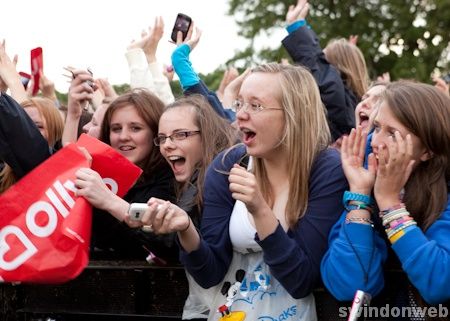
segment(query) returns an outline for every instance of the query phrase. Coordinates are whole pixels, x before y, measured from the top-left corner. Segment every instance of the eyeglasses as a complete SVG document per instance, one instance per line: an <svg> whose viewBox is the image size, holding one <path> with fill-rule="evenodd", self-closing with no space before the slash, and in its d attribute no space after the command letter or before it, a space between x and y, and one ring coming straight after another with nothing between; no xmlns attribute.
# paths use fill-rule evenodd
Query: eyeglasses
<svg viewBox="0 0 450 321"><path fill-rule="evenodd" d="M168 138L173 142L183 140L190 136L192 136L200 133L200 130L196 130L194 131L182 131L176 132L171 135L168 136L164 135L158 135L158 136L154 138L153 143L154 141L154 145L159 146L164 144Z"/></svg>
<svg viewBox="0 0 450 321"><path fill-rule="evenodd" d="M235 100L232 105L232 106L236 113L242 110L250 114L253 114L261 112L263 110L267 110L271 109L276 110L284 110L281 108L279 108L265 107L258 103L245 103L239 100Z"/></svg>

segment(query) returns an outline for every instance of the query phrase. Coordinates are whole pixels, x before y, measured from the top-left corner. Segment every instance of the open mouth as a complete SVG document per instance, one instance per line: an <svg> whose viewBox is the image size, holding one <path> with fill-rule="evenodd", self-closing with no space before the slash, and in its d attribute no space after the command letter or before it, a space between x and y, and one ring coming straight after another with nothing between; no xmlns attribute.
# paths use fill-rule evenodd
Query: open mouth
<svg viewBox="0 0 450 321"><path fill-rule="evenodd" d="M174 173L179 173L185 164L186 162L186 158L181 156L170 156L167 158L173 169Z"/></svg>
<svg viewBox="0 0 450 321"><path fill-rule="evenodd" d="M246 128L241 128L241 131L243 135L242 139L244 144L248 144L255 138L256 134L256 133Z"/></svg>
<svg viewBox="0 0 450 321"><path fill-rule="evenodd" d="M368 115L364 113L360 113L359 116L360 120L359 125L362 127L367 127L369 123L369 117Z"/></svg>

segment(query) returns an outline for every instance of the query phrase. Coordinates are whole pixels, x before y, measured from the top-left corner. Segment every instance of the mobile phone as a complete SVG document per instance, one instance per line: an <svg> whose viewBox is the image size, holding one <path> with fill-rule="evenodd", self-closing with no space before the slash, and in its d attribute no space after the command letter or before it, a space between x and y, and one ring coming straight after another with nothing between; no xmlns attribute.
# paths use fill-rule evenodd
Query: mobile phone
<svg viewBox="0 0 450 321"><path fill-rule="evenodd" d="M450 73L449 73L441 78L444 80L447 84L450 84Z"/></svg>
<svg viewBox="0 0 450 321"><path fill-rule="evenodd" d="M143 215L148 207L149 206L145 203L131 203L129 208L128 212L130 219L135 221L139 221L141 220Z"/></svg>
<svg viewBox="0 0 450 321"><path fill-rule="evenodd" d="M32 95L34 96L38 93L39 89L40 71L44 70L43 69L43 52L41 47L37 47L37 48L32 49L30 53L31 55L31 71L33 79L33 86Z"/></svg>
<svg viewBox="0 0 450 321"><path fill-rule="evenodd" d="M21 82L25 89L27 89L28 84L31 78L31 75L27 73L23 72L19 72L19 74Z"/></svg>
<svg viewBox="0 0 450 321"><path fill-rule="evenodd" d="M139 221L141 220L143 215L147 209L149 207L147 203L131 203L129 208L128 213L130 217L130 219L135 221ZM159 204L158 205L156 209L159 210L162 206L163 205Z"/></svg>
<svg viewBox="0 0 450 321"><path fill-rule="evenodd" d="M184 14L180 13L178 13L172 32L171 37L172 41L175 42L177 41L177 35L178 31L181 31L183 35L181 40L185 40L188 31L191 25L192 21L192 19L188 16Z"/></svg>

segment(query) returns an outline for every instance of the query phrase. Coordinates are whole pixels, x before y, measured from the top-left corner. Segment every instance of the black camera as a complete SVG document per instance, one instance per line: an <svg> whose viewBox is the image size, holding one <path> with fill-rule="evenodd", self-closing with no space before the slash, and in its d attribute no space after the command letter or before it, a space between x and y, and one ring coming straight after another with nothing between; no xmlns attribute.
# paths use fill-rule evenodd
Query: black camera
<svg viewBox="0 0 450 321"><path fill-rule="evenodd" d="M175 42L177 41L177 35L178 31L182 31L182 40L185 40L187 34L192 22L192 19L188 16L184 14L180 13L177 16L172 32L171 37L172 41Z"/></svg>

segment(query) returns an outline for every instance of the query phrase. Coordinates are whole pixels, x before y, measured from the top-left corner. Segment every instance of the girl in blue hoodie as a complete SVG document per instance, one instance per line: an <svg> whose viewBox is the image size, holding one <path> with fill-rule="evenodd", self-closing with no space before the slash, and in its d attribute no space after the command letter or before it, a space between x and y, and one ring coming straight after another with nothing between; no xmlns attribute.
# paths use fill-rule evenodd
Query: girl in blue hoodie
<svg viewBox="0 0 450 321"><path fill-rule="evenodd" d="M329 235L329 248L322 261L321 272L325 286L338 300L351 300L358 289L377 295L384 287L383 265L387 258L387 248L391 246L409 280L427 303L436 304L450 300L450 203L449 192L450 170L450 98L429 85L403 81L389 84L382 96L378 111L374 119L374 130L370 146L372 150L367 159L367 167L363 166L366 144L366 135L359 127L343 140L341 152L342 164L351 189L344 194L343 201L346 209Z"/></svg>

